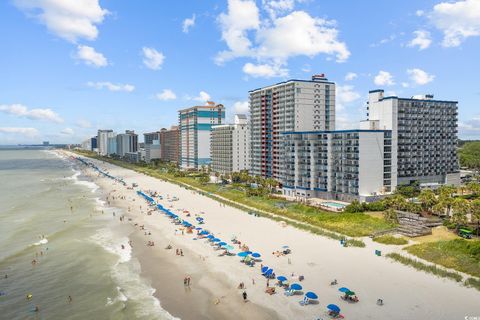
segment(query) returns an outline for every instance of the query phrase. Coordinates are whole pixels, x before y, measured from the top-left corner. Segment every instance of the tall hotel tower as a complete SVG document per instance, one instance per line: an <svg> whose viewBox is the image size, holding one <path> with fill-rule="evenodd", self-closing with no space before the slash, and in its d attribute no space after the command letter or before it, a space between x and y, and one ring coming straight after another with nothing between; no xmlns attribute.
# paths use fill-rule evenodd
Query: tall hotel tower
<svg viewBox="0 0 480 320"><path fill-rule="evenodd" d="M281 137L282 132L301 131L322 131L335 130L335 83L328 81L323 74L313 76L311 80L290 80L250 91L249 96L251 120L251 174L280 179L283 164L282 159L284 152Z"/></svg>

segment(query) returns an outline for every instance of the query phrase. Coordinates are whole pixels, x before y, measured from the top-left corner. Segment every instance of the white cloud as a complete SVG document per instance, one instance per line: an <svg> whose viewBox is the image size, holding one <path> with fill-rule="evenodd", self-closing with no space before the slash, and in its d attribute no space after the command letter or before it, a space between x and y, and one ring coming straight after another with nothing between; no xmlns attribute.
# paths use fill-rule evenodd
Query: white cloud
<svg viewBox="0 0 480 320"><path fill-rule="evenodd" d="M345 77L345 81L351 81L358 77L358 75L357 74L353 72L348 72L350 73L347 73Z"/></svg>
<svg viewBox="0 0 480 320"><path fill-rule="evenodd" d="M170 100L174 100L176 99L176 95L172 90L168 89L164 89L161 93L157 93L156 96L157 99L165 101Z"/></svg>
<svg viewBox="0 0 480 320"><path fill-rule="evenodd" d="M74 130L68 127L66 128L65 128L59 132L63 135L67 135L70 136L74 135L75 131L74 133Z"/></svg>
<svg viewBox="0 0 480 320"><path fill-rule="evenodd" d="M469 37L476 36L480 36L480 0L463 0L465 1L449 2L442 2L434 6L432 12L428 15L434 26L443 32L444 36L442 43L443 47L454 47L458 46Z"/></svg>
<svg viewBox="0 0 480 320"><path fill-rule="evenodd" d="M34 128L24 127L0 127L0 133L12 134L21 135L32 138L38 136L38 130Z"/></svg>
<svg viewBox="0 0 480 320"><path fill-rule="evenodd" d="M346 130L358 128L358 121L355 121L351 119L349 115L343 114L337 114L335 118L335 128L338 130Z"/></svg>
<svg viewBox="0 0 480 320"><path fill-rule="evenodd" d="M375 43L370 44L370 47L378 47L387 43L391 42L397 38L397 36L396 34L392 34L385 38L384 38L379 41Z"/></svg>
<svg viewBox="0 0 480 320"><path fill-rule="evenodd" d="M99 90L105 88L109 90L114 92L118 91L131 92L135 90L135 86L134 86L130 84L114 84L110 82L89 82L88 81L87 86L95 88Z"/></svg>
<svg viewBox="0 0 480 320"><path fill-rule="evenodd" d="M393 77L389 72L381 70L374 78L374 83L379 86L387 86L394 85L395 83L393 79Z"/></svg>
<svg viewBox="0 0 480 320"><path fill-rule="evenodd" d="M188 33L190 29L190 28L194 27L196 18L196 17L195 13L192 17L193 18L186 18L183 22L182 26L182 30L184 33Z"/></svg>
<svg viewBox="0 0 480 320"><path fill-rule="evenodd" d="M79 45L77 48L77 52L75 58L81 60L87 65L95 67L104 67L108 65L108 61L102 53L96 52L94 48L89 46L83 45Z"/></svg>
<svg viewBox="0 0 480 320"><path fill-rule="evenodd" d="M200 91L199 96L193 98L191 99L197 101L202 102L206 102L211 100L211 96L206 92L204 91Z"/></svg>
<svg viewBox="0 0 480 320"><path fill-rule="evenodd" d="M466 121L459 121L458 123L459 131L462 136L468 136L472 137L473 136L477 137L480 136L480 115L476 115Z"/></svg>
<svg viewBox="0 0 480 320"><path fill-rule="evenodd" d="M235 114L247 114L249 111L249 105L248 101L238 101L234 103L233 108Z"/></svg>
<svg viewBox="0 0 480 320"><path fill-rule="evenodd" d="M75 42L79 39L95 40L98 35L97 25L103 22L104 17L108 14L108 10L101 8L98 0L14 0L15 5L20 9L43 24L54 34L71 42Z"/></svg>
<svg viewBox="0 0 480 320"><path fill-rule="evenodd" d="M144 58L143 62L148 68L153 70L157 70L161 69L161 67L165 59L165 58L164 54L160 52L153 48L143 47L142 49Z"/></svg>
<svg viewBox="0 0 480 320"><path fill-rule="evenodd" d="M410 86L409 83L405 82L402 82L401 85L403 88L408 88Z"/></svg>
<svg viewBox="0 0 480 320"><path fill-rule="evenodd" d="M414 69L408 69L407 72L413 82L418 85L424 85L434 80L434 75L431 75L426 72L422 70L417 68L412 68Z"/></svg>
<svg viewBox="0 0 480 320"><path fill-rule="evenodd" d="M422 10L418 10L415 12L416 16L420 16L419 17L424 15L424 11Z"/></svg>
<svg viewBox="0 0 480 320"><path fill-rule="evenodd" d="M243 67L243 72L255 78L260 77L266 78L277 77L284 77L288 76L288 69L283 68L279 65L259 64L256 65L251 63L246 63Z"/></svg>
<svg viewBox="0 0 480 320"><path fill-rule="evenodd" d="M428 48L431 44L432 43L431 36L430 32L429 32L425 30L417 30L412 33L416 36L407 44L407 46L412 47L418 46L420 51Z"/></svg>
<svg viewBox="0 0 480 320"><path fill-rule="evenodd" d="M9 114L19 117L27 118L33 120L43 120L58 123L62 123L63 119L56 113L52 110L48 108L44 109L29 109L25 106L20 104L14 104L10 105L0 105L0 111Z"/></svg>
<svg viewBox="0 0 480 320"><path fill-rule="evenodd" d="M347 105L359 99L361 96L358 92L354 91L354 86L348 85L337 85L336 88L336 108L340 111L344 109L346 105Z"/></svg>
<svg viewBox="0 0 480 320"><path fill-rule="evenodd" d="M294 1L281 0L277 1L263 1L265 10L270 13L270 18L261 19L259 9L254 0L228 0L228 12L220 14L218 19L222 32L222 37L229 50L219 52L216 57L216 63L221 64L233 59L241 57L256 59L257 66L268 66L272 70L277 70L274 76L283 76L289 58L302 55L312 57L322 53L336 57L337 62L343 62L348 59L350 54L345 43L338 40L338 31L335 26L335 22L310 16L306 11L294 11L280 17L276 14L292 11ZM255 64L251 63L243 69L251 70ZM271 77L272 72L264 72L267 77Z"/></svg>
<svg viewBox="0 0 480 320"><path fill-rule="evenodd" d="M263 0L262 2L263 6L273 20L278 14L284 14L282 13L288 12L294 9L295 1L296 0Z"/></svg>
<svg viewBox="0 0 480 320"><path fill-rule="evenodd" d="M77 124L75 125L81 128L91 128L92 126L91 122L87 121L89 120L82 119L78 119L80 120L77 120L75 124Z"/></svg>

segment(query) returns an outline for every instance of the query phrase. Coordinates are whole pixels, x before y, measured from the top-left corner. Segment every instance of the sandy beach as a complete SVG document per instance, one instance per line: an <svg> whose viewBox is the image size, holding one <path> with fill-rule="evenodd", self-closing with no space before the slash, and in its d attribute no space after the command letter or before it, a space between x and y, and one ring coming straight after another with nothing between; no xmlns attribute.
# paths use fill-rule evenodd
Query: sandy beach
<svg viewBox="0 0 480 320"><path fill-rule="evenodd" d="M367 248L342 247L339 242L290 227L266 218L256 217L185 188L100 161L88 159L93 163L113 176L123 178L128 186L137 182L138 187L130 189L89 169L83 170L103 191L111 206L121 208L126 214L122 222L117 215L118 223L130 224L136 229L130 236L133 255L139 259L142 276L149 280L163 308L175 317L188 319L327 319L326 306L332 303L338 305L345 319L463 319L467 316L480 316L478 291L464 287L448 279L442 279L413 269L374 254L375 249L381 250L383 254L397 250L365 239ZM190 234L183 232L164 214L157 210L147 214L152 209L143 198L137 195L136 190L157 192L164 200L154 199L160 204L193 223L196 215L201 215L206 223L200 226L207 229L228 244L234 236L253 251L261 254L262 261L251 267L246 266L238 256L220 256L205 239L194 240L196 233ZM272 295L266 294L267 279L261 275L260 264L273 268L277 276L282 275L303 286L303 292L312 291L319 295L318 304L300 305L303 295L286 296L283 289L276 287L276 293ZM350 303L340 299L339 287L347 287L354 291L361 300L357 303ZM287 245L292 250L291 254L278 257L272 253ZM243 301L242 290L237 288L242 281L248 296L248 303ZM186 275L191 277L191 286L185 286L183 282ZM376 303L379 298L383 299L385 305L379 307ZM183 256L176 255L176 249L183 250ZM332 279L338 280L338 285L330 286ZM148 241L153 241L156 246L147 246ZM298 282L299 275L304 276L304 281ZM274 286L276 280L270 280L270 286ZM178 197L178 201L171 201L173 196ZM171 244L172 250L164 249ZM238 245L233 252L239 252ZM186 217L188 211L192 217Z"/></svg>

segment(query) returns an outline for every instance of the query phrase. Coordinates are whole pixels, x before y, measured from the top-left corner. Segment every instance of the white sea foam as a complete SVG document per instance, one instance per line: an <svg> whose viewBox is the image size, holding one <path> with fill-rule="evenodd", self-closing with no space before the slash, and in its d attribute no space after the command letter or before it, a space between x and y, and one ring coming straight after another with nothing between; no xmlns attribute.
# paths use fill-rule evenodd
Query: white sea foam
<svg viewBox="0 0 480 320"><path fill-rule="evenodd" d="M48 243L48 239L43 239L39 241L33 244L33 245L37 246L41 245L46 244Z"/></svg>
<svg viewBox="0 0 480 320"><path fill-rule="evenodd" d="M112 267L112 277L117 284L117 296L113 298L109 297L107 300L107 306L119 302L124 302L129 301L134 302L135 315L139 318L149 318L153 316L157 319L168 320L173 320L180 319L174 317L161 307L160 301L154 296L155 290L147 281L140 276L141 269L138 260L131 257L131 249L128 243L128 237L117 234L108 228L101 228L90 240L99 245L107 251L118 256L118 261ZM123 243L125 249L120 248Z"/></svg>
<svg viewBox="0 0 480 320"><path fill-rule="evenodd" d="M118 256L119 258L118 263L125 263L131 259L131 248L128 244L128 237L124 236L115 236L113 232L108 228L103 228L98 230L96 234L91 237L92 241L100 246L107 251ZM122 244L125 247L122 250Z"/></svg>

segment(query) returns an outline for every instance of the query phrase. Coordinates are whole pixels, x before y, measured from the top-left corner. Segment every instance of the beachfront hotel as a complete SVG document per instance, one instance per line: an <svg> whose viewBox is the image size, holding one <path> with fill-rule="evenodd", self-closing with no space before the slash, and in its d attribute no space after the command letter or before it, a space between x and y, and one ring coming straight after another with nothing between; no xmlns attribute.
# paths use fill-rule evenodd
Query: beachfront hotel
<svg viewBox="0 0 480 320"><path fill-rule="evenodd" d="M392 131L392 185L395 186L410 183L416 181L425 186L434 186L443 184L454 185L460 185L459 165L457 153L458 111L458 101L433 100L433 95L423 95L410 98L401 98L394 96L384 96L384 90L374 90L369 92L368 109L368 120L361 123L361 128L376 128Z"/></svg>
<svg viewBox="0 0 480 320"><path fill-rule="evenodd" d="M161 160L165 162L170 162L178 164L179 162L179 143L180 145L179 138L179 126L171 126L171 129L162 128L160 132L160 146L161 150L160 152L161 156Z"/></svg>
<svg viewBox="0 0 480 320"><path fill-rule="evenodd" d="M281 136L282 132L298 131L335 130L335 83L328 81L323 74L313 76L311 80L291 80L249 91L251 144L251 174L265 177L272 177L279 180L281 176L283 151Z"/></svg>
<svg viewBox="0 0 480 320"><path fill-rule="evenodd" d="M283 185L283 194L288 197L295 198L315 198L340 200L350 202L356 199L360 201L370 201L381 195L391 193L391 130L342 130L333 131L286 132L281 135L285 151L284 158L284 168L282 172L281 181Z"/></svg>
<svg viewBox="0 0 480 320"><path fill-rule="evenodd" d="M229 174L233 172L238 172L244 170L249 170L250 164L250 132L246 115L238 114L235 117L234 124L228 124L213 126L211 134L211 142L210 146L211 150L211 167L212 171L224 174Z"/></svg>
<svg viewBox="0 0 480 320"><path fill-rule="evenodd" d="M108 138L110 137L114 137L115 135L114 131L110 129L108 130L98 130L97 137L98 153L103 156L106 156L108 153Z"/></svg>
<svg viewBox="0 0 480 320"><path fill-rule="evenodd" d="M433 100L433 95L417 96L410 98L384 97L384 90L374 90L369 92L368 111L368 120L361 121L359 130L297 132L285 132L282 139L286 154L281 180L284 195L292 197L332 199L350 202L356 199L360 201L373 201L384 195L390 194L400 185L419 182L421 187L435 187L443 184L458 185L460 181L459 176L458 158L456 153L457 135L457 101Z"/></svg>
<svg viewBox="0 0 480 320"><path fill-rule="evenodd" d="M124 157L126 153L138 152L138 135L132 130L126 130L124 134L118 134L116 138L117 140L117 152L116 154L121 157Z"/></svg>
<svg viewBox="0 0 480 320"><path fill-rule="evenodd" d="M202 166L210 164L210 134L212 126L225 123L225 109L223 105L219 104L217 105L213 102L209 101L205 106L194 106L190 108L179 110L180 150L180 165L182 169L200 169Z"/></svg>
<svg viewBox="0 0 480 320"><path fill-rule="evenodd" d="M158 131L154 132L144 133L144 142L145 158L145 162L148 163L155 159L161 159L161 154L160 135L160 131Z"/></svg>

